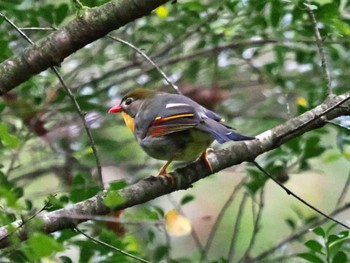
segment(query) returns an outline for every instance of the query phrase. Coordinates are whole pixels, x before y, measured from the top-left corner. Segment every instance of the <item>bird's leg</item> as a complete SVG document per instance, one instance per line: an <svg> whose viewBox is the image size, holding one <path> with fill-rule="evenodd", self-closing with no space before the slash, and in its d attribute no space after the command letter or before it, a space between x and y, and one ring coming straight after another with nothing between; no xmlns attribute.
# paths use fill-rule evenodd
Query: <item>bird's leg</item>
<svg viewBox="0 0 350 263"><path fill-rule="evenodd" d="M169 159L171 160L168 160L166 164L161 168L157 176L167 176L166 168L167 170L167 168L173 160L174 159Z"/></svg>
<svg viewBox="0 0 350 263"><path fill-rule="evenodd" d="M201 155L199 158L200 159L202 159L207 165L212 173L214 172L213 168L210 162L207 157L209 152L214 150L211 148L207 148Z"/></svg>
<svg viewBox="0 0 350 263"><path fill-rule="evenodd" d="M173 160L173 158L169 160L168 160L166 164L161 168L157 176L161 176L165 177L169 182L170 180L171 185L174 186L175 186L176 181L175 180L174 176L172 174L168 174L166 171L167 168Z"/></svg>

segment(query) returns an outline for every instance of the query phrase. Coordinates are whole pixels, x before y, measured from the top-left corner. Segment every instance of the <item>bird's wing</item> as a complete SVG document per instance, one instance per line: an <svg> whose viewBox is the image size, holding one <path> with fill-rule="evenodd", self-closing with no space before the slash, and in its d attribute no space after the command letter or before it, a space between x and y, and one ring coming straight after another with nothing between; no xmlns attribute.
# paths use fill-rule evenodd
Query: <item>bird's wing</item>
<svg viewBox="0 0 350 263"><path fill-rule="evenodd" d="M170 102L165 104L158 116L156 116L150 124L149 131L149 135L153 137L157 137L166 135L172 133L186 130L194 127L198 125L200 120L193 106L187 103L179 102Z"/></svg>
<svg viewBox="0 0 350 263"><path fill-rule="evenodd" d="M217 121L217 120L211 118L207 118L197 126L197 129L204 131L211 134L220 144L230 141L252 140L256 138L242 135L236 132L229 126L225 124L221 121Z"/></svg>
<svg viewBox="0 0 350 263"><path fill-rule="evenodd" d="M161 136L176 132L183 131L188 129L195 128L208 133L216 140L220 143L224 143L228 141L253 140L254 137L245 136L235 132L233 128L225 124L223 119L218 114L203 107L187 97L180 95L171 95L167 94L163 99L157 98L153 101L154 104L159 110L157 114L152 116L152 120L149 124L148 129L148 135L155 137Z"/></svg>

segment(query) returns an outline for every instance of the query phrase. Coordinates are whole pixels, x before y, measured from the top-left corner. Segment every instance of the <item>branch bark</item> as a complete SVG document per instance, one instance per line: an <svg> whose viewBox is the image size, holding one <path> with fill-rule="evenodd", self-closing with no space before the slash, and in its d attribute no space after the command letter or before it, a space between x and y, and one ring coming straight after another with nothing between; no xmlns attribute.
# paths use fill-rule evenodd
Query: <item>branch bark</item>
<svg viewBox="0 0 350 263"><path fill-rule="evenodd" d="M104 205L103 200L106 195L105 191L91 198L56 211L41 214L37 217L42 221L42 230L47 233L50 233L64 229L74 227L78 224L93 218L95 215L105 215L109 213L113 210L118 210L128 208L135 205L143 203L169 193L179 190L189 188L194 183L201 179L210 175L211 173L207 166L201 159L182 168L177 169L172 173L174 182L164 177L150 177L140 181L123 189L116 191L123 201L118 205L112 209ZM257 136L257 140L236 143L230 147L212 153L208 156L215 173L228 167L239 164L245 161L251 161L261 154L276 148L282 144L307 132L324 126L330 120L343 115L350 115L350 92L329 98L323 103L309 111ZM11 230L22 225L22 221L18 220L9 226L0 227L0 247L5 247L9 245L9 238L5 238L11 233ZM30 229L34 226L29 221L15 233L20 239L24 240L28 237L26 229Z"/></svg>
<svg viewBox="0 0 350 263"><path fill-rule="evenodd" d="M86 10L84 14L77 17L61 29L44 38L34 45L27 48L20 54L10 58L0 64L0 96L6 93L35 75L51 67L59 65L65 58L86 45L104 36L113 30L117 29L136 19L149 14L152 10L168 1L169 0L113 0L99 7Z"/></svg>

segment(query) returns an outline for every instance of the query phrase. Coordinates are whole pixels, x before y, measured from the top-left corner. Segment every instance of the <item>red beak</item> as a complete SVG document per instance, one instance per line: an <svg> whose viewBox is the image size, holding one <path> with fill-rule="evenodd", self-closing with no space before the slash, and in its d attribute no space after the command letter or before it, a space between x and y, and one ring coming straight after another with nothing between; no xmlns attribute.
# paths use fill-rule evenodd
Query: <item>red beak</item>
<svg viewBox="0 0 350 263"><path fill-rule="evenodd" d="M122 107L119 105L117 105L115 106L111 108L110 108L108 112L111 113L117 113L122 112Z"/></svg>

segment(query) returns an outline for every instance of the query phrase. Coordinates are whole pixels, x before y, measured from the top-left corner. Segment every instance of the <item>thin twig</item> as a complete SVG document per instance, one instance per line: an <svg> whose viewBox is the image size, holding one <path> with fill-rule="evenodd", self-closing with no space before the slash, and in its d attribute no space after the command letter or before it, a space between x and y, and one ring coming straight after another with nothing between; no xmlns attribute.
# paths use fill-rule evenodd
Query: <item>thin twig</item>
<svg viewBox="0 0 350 263"><path fill-rule="evenodd" d="M143 51L132 44L126 41L114 36L108 35L109 38L115 41L119 42L128 46L133 49L142 56L156 68L161 75L174 90L179 94L181 94L181 92L177 86L171 82L171 81L156 63L154 63L152 59L146 55Z"/></svg>
<svg viewBox="0 0 350 263"><path fill-rule="evenodd" d="M318 49L321 61L321 66L323 74L325 80L327 85L328 95L334 94L333 93L331 82L331 79L328 67L325 53L324 49L323 40L319 31L316 18L311 7L311 3L307 0L305 1L307 2L303 4L306 8L306 10L312 23L313 29L315 34L316 42Z"/></svg>
<svg viewBox="0 0 350 263"><path fill-rule="evenodd" d="M5 173L8 179L10 176L10 175L14 168L14 166L16 162L19 158L19 156L30 136L30 132L27 132L24 137L21 144L13 155L12 155L9 166L6 172Z"/></svg>
<svg viewBox="0 0 350 263"><path fill-rule="evenodd" d="M308 121L302 123L302 124L295 128L283 134L282 136L285 137L306 126L311 123L327 114L336 108L343 104L349 100L350 100L350 96L348 93L345 98L340 101L318 115L314 116L313 118L308 120ZM280 138L276 138L277 141Z"/></svg>
<svg viewBox="0 0 350 263"><path fill-rule="evenodd" d="M305 226L297 232L291 235L283 240L273 247L265 251L264 251L255 257L251 258L251 262L261 262L262 259L273 253L277 250L281 248L283 245L288 244L293 241L298 239L307 233L311 231L309 230L312 229L328 221L328 218L322 218L312 223ZM343 206L333 211L333 212L329 215L334 216L350 208L350 203L348 203Z"/></svg>
<svg viewBox="0 0 350 263"><path fill-rule="evenodd" d="M87 123L85 119L85 114L81 111L80 106L71 91L58 71L55 67L51 67L51 69L55 74L58 78L63 87L64 88L74 104L76 108L83 123L85 129L90 141L91 147L92 148L96 163L97 171L99 179L100 186L103 190L104 185L103 184L102 171L99 159L95 145L95 143L90 130ZM0 12L0 16L4 18L24 39L32 45L34 45L34 42L18 27L10 20L4 15Z"/></svg>
<svg viewBox="0 0 350 263"><path fill-rule="evenodd" d="M350 184L350 169L349 172L345 185L344 183L344 186L338 199L336 205L339 206L344 200L349 188Z"/></svg>
<svg viewBox="0 0 350 263"><path fill-rule="evenodd" d="M14 24L11 20L7 18L4 14L0 13L0 17L4 17L2 18L13 27L26 41L33 45L34 43L21 29Z"/></svg>
<svg viewBox="0 0 350 263"><path fill-rule="evenodd" d="M0 242L6 239L12 235L16 232L26 224L30 221L32 220L39 214L43 211L50 205L50 200L46 201L43 207L35 213L32 215L27 219L23 219L20 223L15 229L10 232L7 233L7 234L0 238Z"/></svg>
<svg viewBox="0 0 350 263"><path fill-rule="evenodd" d="M168 59L158 63L160 67L167 66L195 59L212 56L215 56L226 50L249 46L258 46L266 44L276 44L285 46L289 46L296 43L306 43L304 44L314 43L314 40L305 39L295 40L292 41L288 39L263 39L261 40L256 40L244 41L239 42L235 41L226 45L220 46L216 46L195 51L193 53L187 54L183 56L177 56L173 58ZM76 85L72 88L80 88L82 87L116 75L127 70L140 66L140 63L131 62L121 67L114 69L103 74L98 77ZM141 71L128 76L112 84L119 84L124 82L129 79L136 79L139 75L149 71L154 67L147 67ZM350 43L350 41L341 39L342 40L335 40L325 41L326 44L346 44ZM157 54L151 58L156 59L160 58L160 54Z"/></svg>
<svg viewBox="0 0 350 263"><path fill-rule="evenodd" d="M161 50L153 56L153 59L161 58L167 55L170 51L176 47L180 47L178 46L186 40L190 39L194 39L190 36L196 33L200 35L202 34L200 29L204 26L208 25L213 19L217 18L220 11L222 7L220 5L216 10L212 10L212 12L206 16L201 19L199 23L195 24L195 28L181 33L181 35L177 37L172 41L171 40L171 44L166 46ZM153 48L154 46L157 50L159 49L158 45L154 45Z"/></svg>
<svg viewBox="0 0 350 263"><path fill-rule="evenodd" d="M200 263L204 261L209 251L219 225L223 218L227 210L230 206L234 200L238 192L243 186L247 180L249 178L247 177L246 177L242 179L240 183L235 186L231 194L221 209L216 220L211 229L206 243L204 247L203 253L201 256Z"/></svg>
<svg viewBox="0 0 350 263"><path fill-rule="evenodd" d="M20 30L23 31L57 31L58 29L58 28L51 26L53 27L21 27Z"/></svg>
<svg viewBox="0 0 350 263"><path fill-rule="evenodd" d="M125 225L144 225L161 227L164 226L164 220L157 220L137 219L124 219L116 218L112 216L102 216L90 214L89 215L85 214L73 214L69 216L70 218L79 220L83 220L85 221L90 220L98 222L117 223L119 223ZM63 218L60 216L56 216L58 217L52 217L56 219Z"/></svg>
<svg viewBox="0 0 350 263"><path fill-rule="evenodd" d="M247 260L254 245L256 240L257 234L259 230L259 226L263 209L264 205L264 189L263 187L260 191L260 198L257 216L256 217L253 230L252 236L250 240L249 244L244 254L240 260L237 262L244 262ZM254 208L254 202L252 205L253 205Z"/></svg>
<svg viewBox="0 0 350 263"><path fill-rule="evenodd" d="M350 227L336 219L331 216L324 213L317 208L306 201L291 191L285 186L272 176L255 161L251 162L263 173L272 180L283 189L285 190L287 194L292 196L308 207L313 210L319 214L336 223L340 225L349 230L350 230Z"/></svg>
<svg viewBox="0 0 350 263"><path fill-rule="evenodd" d="M87 238L95 242L96 243L100 244L104 246L112 249L126 256L136 260L140 262L149 263L151 262L146 260L131 254L123 250L111 245L107 243L97 239L87 234L81 230L77 227L75 227L74 230L85 236Z"/></svg>
<svg viewBox="0 0 350 263"><path fill-rule="evenodd" d="M65 90L75 106L76 109L83 123L86 132L90 140L91 147L94 155L96 164L100 187L102 189L104 188L102 172L101 166L94 139L88 126L87 122L85 118L85 113L83 113L78 102L73 94L70 89L65 82L63 78L59 72L56 67L51 67L52 70L55 74L59 80L62 86Z"/></svg>
<svg viewBox="0 0 350 263"><path fill-rule="evenodd" d="M240 204L239 207L237 215L236 220L234 227L233 235L231 240L230 247L228 255L228 259L229 263L233 263L234 262L235 250L237 244L237 240L239 235L239 230L241 222L243 215L244 210L247 198L248 197L246 193L244 193Z"/></svg>
<svg viewBox="0 0 350 263"><path fill-rule="evenodd" d="M201 23L197 24L195 28L191 30L190 30L184 34L182 34L173 41L172 40L171 45L165 46L164 48L152 56L151 60L157 60L157 59L167 55L174 48L179 46L179 43L182 43L185 39L189 39L192 34L196 33L200 33L200 29L203 25L207 25L212 19L218 16L218 12L220 11L221 7L221 5L217 10L212 12L212 14L208 15L206 20L201 20ZM107 72L96 78L83 83L81 83L77 86L72 88L79 88L83 86L89 85L89 84L98 82L111 76L115 76L119 73L127 70L141 65L138 62L133 60L129 63L119 68L117 68ZM145 70L146 72L154 68L150 67ZM159 48L157 45L157 52Z"/></svg>

